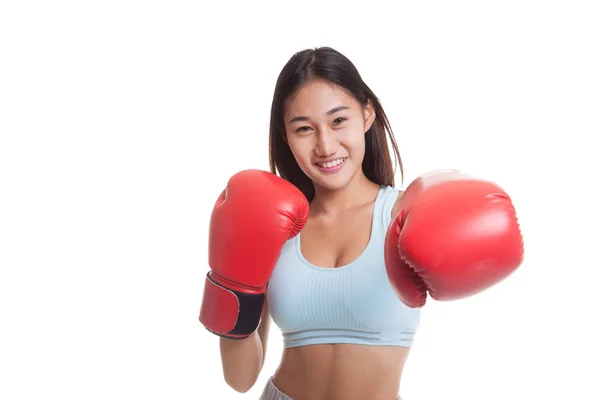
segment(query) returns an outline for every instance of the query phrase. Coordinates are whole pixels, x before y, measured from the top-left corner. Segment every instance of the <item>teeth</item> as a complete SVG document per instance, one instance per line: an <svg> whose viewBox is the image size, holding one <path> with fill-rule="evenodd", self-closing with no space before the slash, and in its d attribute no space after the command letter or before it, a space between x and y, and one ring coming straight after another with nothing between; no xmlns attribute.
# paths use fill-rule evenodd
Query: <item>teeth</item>
<svg viewBox="0 0 600 400"><path fill-rule="evenodd" d="M317 164L321 167L326 168L331 168L340 164L345 160L342 158L325 163L321 163Z"/></svg>

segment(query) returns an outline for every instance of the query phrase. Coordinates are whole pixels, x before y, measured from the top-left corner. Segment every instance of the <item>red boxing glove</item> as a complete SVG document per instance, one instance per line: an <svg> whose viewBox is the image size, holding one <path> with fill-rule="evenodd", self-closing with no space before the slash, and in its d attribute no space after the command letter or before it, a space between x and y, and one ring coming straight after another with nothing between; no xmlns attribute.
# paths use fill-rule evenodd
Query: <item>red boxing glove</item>
<svg viewBox="0 0 600 400"><path fill-rule="evenodd" d="M206 277L199 320L209 331L222 337L242 339L251 335L258 327L262 318L264 309L266 286L285 242L299 233L306 223L309 208L307 199L301 191L289 182L269 172L257 170L245 170L231 177L226 188L219 197L214 207L210 221L209 242L209 264L211 269Z"/></svg>
<svg viewBox="0 0 600 400"><path fill-rule="evenodd" d="M399 211L388 228L385 245L385 259L388 276L400 300L410 307L421 307L425 304L428 292L435 300L455 300L481 292L504 279L518 268L523 260L523 240L513 205L509 196L496 184L471 177L454 170L438 171L419 177L408 186L399 205Z"/></svg>

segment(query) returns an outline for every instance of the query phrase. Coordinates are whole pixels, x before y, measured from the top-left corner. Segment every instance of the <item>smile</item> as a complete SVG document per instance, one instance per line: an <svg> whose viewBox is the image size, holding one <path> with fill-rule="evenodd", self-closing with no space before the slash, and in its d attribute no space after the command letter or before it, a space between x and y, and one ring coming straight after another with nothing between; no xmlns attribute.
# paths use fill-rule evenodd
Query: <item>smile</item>
<svg viewBox="0 0 600 400"><path fill-rule="evenodd" d="M348 157L343 157L341 158L340 158L323 163L315 163L315 165L319 167L321 170L330 171L336 170L340 168L345 162L347 158Z"/></svg>

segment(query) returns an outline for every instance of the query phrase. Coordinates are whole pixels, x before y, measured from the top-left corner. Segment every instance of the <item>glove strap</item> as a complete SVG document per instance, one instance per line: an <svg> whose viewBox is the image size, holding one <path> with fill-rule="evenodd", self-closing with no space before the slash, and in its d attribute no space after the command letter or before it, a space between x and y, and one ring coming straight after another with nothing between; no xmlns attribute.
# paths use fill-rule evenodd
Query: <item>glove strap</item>
<svg viewBox="0 0 600 400"><path fill-rule="evenodd" d="M199 319L206 329L218 336L233 339L242 339L246 338L256 331L262 318L264 307L266 297L264 293L249 293L226 287L219 282L223 280L211 272L206 275L205 285Z"/></svg>

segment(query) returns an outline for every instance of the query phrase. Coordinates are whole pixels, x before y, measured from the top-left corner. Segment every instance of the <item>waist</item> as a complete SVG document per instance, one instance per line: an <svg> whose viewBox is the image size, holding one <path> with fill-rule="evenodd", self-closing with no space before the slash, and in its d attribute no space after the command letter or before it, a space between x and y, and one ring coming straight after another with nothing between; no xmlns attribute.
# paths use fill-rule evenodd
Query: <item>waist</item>
<svg viewBox="0 0 600 400"><path fill-rule="evenodd" d="M274 383L283 392L293 398L310 398L321 399L330 398L359 399L396 399L405 362L409 352L409 348L392 346L364 346L349 344L321 344L317 345L305 346L284 349L282 360L274 376Z"/></svg>

